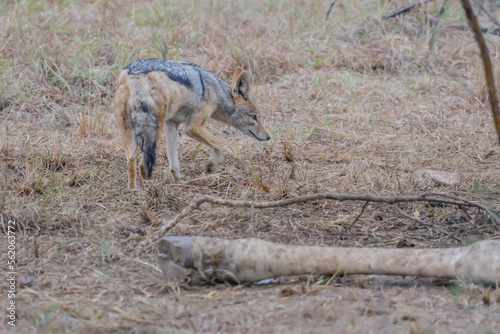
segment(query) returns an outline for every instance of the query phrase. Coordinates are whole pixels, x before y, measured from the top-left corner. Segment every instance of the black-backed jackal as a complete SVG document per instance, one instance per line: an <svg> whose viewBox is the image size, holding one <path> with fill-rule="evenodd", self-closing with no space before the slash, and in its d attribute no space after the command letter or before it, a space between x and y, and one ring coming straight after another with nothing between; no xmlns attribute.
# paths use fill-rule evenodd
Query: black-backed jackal
<svg viewBox="0 0 500 334"><path fill-rule="evenodd" d="M145 59L132 62L121 71L114 99L114 112L121 131L123 143L127 158L129 188L136 188L136 171L134 155L135 149L139 146L143 154L139 167L142 178L150 179L156 159L156 146L164 129L167 146L167 154L171 172L175 182L180 181L177 141L178 127L181 123L185 124L184 132L189 136L213 149L207 164L207 171L214 171L221 153L221 146L218 140L206 130L205 123L209 117L225 123L260 141L269 141L270 137L259 120L259 113L250 97L250 82L248 73L238 67L234 72L231 86L209 70L189 62L153 59Z"/></svg>

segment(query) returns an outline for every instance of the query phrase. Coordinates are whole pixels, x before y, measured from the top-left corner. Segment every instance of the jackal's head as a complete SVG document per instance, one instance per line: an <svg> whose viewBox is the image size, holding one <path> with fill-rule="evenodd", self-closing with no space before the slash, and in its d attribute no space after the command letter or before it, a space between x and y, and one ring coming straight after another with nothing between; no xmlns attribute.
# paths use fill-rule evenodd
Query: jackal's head
<svg viewBox="0 0 500 334"><path fill-rule="evenodd" d="M260 141L266 141L270 139L270 137L260 122L259 115L259 111L253 103L250 97L250 82L249 74L241 68L239 66L234 73L231 87L232 91L231 91L235 106L235 111L231 117L231 124L244 133Z"/></svg>

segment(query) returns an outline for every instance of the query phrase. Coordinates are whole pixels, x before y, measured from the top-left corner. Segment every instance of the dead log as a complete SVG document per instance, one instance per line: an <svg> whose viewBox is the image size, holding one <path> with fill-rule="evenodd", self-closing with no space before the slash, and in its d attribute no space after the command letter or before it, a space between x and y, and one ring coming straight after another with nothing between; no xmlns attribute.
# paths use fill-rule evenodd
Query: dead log
<svg viewBox="0 0 500 334"><path fill-rule="evenodd" d="M295 275L312 274L331 275L335 273L346 274L366 274L432 277L453 279L457 278L482 283L497 283L500 278L500 240L481 241L466 247L439 249L395 249L373 248L355 248L283 245L252 238L246 239L226 240L207 237L164 237L159 243L159 264L166 277L172 279L182 279L195 270L206 281L217 280L227 282L256 282L264 279Z"/></svg>

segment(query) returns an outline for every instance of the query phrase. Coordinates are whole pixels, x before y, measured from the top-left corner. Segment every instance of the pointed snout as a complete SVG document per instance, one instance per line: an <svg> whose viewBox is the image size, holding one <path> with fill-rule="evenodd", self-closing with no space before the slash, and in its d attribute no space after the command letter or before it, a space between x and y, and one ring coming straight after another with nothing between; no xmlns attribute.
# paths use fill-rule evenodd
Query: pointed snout
<svg viewBox="0 0 500 334"><path fill-rule="evenodd" d="M260 141L266 141L270 140L271 137L270 136L267 132L256 132L249 129L248 132L251 136Z"/></svg>
<svg viewBox="0 0 500 334"><path fill-rule="evenodd" d="M260 140L264 141L267 141L271 139L270 135L268 133L261 124L259 131L260 129L259 133L262 134L262 139Z"/></svg>

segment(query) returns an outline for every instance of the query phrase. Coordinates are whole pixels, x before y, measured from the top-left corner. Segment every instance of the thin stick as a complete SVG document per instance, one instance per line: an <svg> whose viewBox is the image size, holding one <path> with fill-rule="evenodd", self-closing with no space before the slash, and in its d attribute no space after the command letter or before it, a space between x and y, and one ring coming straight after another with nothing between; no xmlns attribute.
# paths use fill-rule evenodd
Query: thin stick
<svg viewBox="0 0 500 334"><path fill-rule="evenodd" d="M357 222L363 213L370 202L368 201L366 201L357 217L355 219L345 230L343 229L340 235L335 242L335 244L344 236L344 232L345 232L349 231L352 226Z"/></svg>
<svg viewBox="0 0 500 334"><path fill-rule="evenodd" d="M481 10L483 13L487 15L490 21L498 27L500 27L500 23L490 14L478 0L473 0L476 4Z"/></svg>
<svg viewBox="0 0 500 334"><path fill-rule="evenodd" d="M431 1L434 1L432 0L422 0L420 2L406 6L401 8L382 17L382 20L386 20L393 17L400 15L409 11L417 6L422 5Z"/></svg>
<svg viewBox="0 0 500 334"><path fill-rule="evenodd" d="M378 196L370 194L328 193L319 193L306 195L275 201L263 201L259 202L235 200L226 200L204 195L192 202L177 215L172 219L164 223L159 230L155 231L154 233L139 244L139 248L143 247L148 248L155 244L171 229L192 212L206 202L217 205L222 205L232 207L263 208L267 208L284 206L311 201L326 199L341 201L355 201L378 202L393 204L403 202L410 202L419 201L428 202L432 201L450 204L477 207L483 210L489 214L496 227L500 229L500 219L489 209L483 205L475 202L469 201L453 195L442 193L425 193L420 195L398 196Z"/></svg>
<svg viewBox="0 0 500 334"><path fill-rule="evenodd" d="M428 70L429 68L429 59L431 52L432 54L434 44L435 42L437 31L438 26L440 21L444 14L448 1L449 0L444 0L444 1L440 10L435 20L432 31L431 36L429 40L429 45L427 53L425 57L425 63Z"/></svg>
<svg viewBox="0 0 500 334"><path fill-rule="evenodd" d="M500 28L491 29L487 28L480 28L480 29L482 33L491 34L498 36L500 36ZM451 26L447 26L447 28L453 28L465 31L469 30L469 28L467 26L463 25L449 25Z"/></svg>
<svg viewBox="0 0 500 334"><path fill-rule="evenodd" d="M328 21L329 16L332 9L335 3L335 1L333 1L330 6L328 10L326 15L325 22Z"/></svg>
<svg viewBox="0 0 500 334"><path fill-rule="evenodd" d="M495 226L499 229L500 229L500 218L492 211L487 207L483 205L459 197L454 195L441 193L428 193L428 195L433 196L440 196L448 198L455 200L459 200L469 204L465 206L474 206L479 208L486 212L490 217Z"/></svg>
<svg viewBox="0 0 500 334"><path fill-rule="evenodd" d="M467 210L463 206L459 206L459 209L464 212L464 213L467 217L468 218L470 223L475 230L478 235L484 240L485 239L483 235L476 225L475 222L475 220L468 214Z"/></svg>
<svg viewBox="0 0 500 334"><path fill-rule="evenodd" d="M482 34L481 29L479 25L476 17L474 14L469 0L461 0L462 6L465 12L468 19L469 24L474 32L474 36L478 44L480 49L481 57L483 59L485 75L488 87L489 95L490 102L492 111L497 134L499 143L500 145L500 110L498 104L498 99L496 93L491 61L486 43Z"/></svg>
<svg viewBox="0 0 500 334"><path fill-rule="evenodd" d="M401 215L422 225L434 228L444 234L455 239L456 240L462 243L464 242L461 238L457 237L451 233L444 230L434 224L426 222L420 219L405 212L400 208L396 205L395 207L397 210Z"/></svg>

